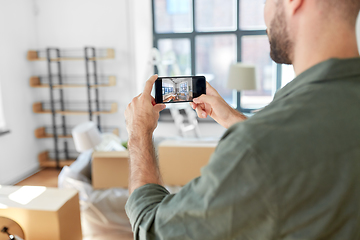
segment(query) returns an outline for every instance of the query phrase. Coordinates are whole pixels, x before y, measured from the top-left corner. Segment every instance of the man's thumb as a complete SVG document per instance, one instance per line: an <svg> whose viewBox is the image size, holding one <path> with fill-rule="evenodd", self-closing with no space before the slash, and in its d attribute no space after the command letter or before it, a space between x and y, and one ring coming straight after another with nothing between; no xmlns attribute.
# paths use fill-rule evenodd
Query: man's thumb
<svg viewBox="0 0 360 240"><path fill-rule="evenodd" d="M166 105L164 104L157 104L154 106L154 110L157 112L159 112L165 109L166 107Z"/></svg>

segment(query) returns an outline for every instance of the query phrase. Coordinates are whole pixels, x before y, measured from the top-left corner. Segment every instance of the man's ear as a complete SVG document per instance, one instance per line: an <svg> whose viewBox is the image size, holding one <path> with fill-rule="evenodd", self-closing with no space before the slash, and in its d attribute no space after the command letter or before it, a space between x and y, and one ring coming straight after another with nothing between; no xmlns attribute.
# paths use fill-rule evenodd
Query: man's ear
<svg viewBox="0 0 360 240"><path fill-rule="evenodd" d="M304 4L306 0L285 0L285 7L287 11L290 15L295 15L301 8Z"/></svg>

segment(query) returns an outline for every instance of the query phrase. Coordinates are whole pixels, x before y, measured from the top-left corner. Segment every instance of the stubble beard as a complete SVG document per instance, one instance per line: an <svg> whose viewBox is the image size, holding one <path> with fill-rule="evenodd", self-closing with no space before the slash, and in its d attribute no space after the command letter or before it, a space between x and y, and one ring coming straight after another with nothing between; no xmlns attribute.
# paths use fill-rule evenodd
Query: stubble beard
<svg viewBox="0 0 360 240"><path fill-rule="evenodd" d="M270 25L270 32L268 32L269 39L270 43L270 55L274 62L281 64L292 64L292 58L293 44L290 39L285 18L285 13L283 3L280 1L277 7L278 10L275 16Z"/></svg>

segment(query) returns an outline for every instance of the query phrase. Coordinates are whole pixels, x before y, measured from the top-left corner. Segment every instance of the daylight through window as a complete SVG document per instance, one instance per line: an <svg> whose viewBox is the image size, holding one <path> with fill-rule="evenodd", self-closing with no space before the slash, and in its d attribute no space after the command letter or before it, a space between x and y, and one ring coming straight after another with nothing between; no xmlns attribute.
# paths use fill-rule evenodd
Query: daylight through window
<svg viewBox="0 0 360 240"><path fill-rule="evenodd" d="M160 51L167 76L186 75L204 75L211 85L215 87L227 102L240 110L248 110L260 108L270 103L276 90L282 86L282 67L277 65L271 60L269 43L266 33L266 28L263 17L264 5L264 0L153 0L153 12L154 20L153 24L154 44ZM257 91L245 91L240 94L226 88L226 85L230 63L241 62L257 65Z"/></svg>

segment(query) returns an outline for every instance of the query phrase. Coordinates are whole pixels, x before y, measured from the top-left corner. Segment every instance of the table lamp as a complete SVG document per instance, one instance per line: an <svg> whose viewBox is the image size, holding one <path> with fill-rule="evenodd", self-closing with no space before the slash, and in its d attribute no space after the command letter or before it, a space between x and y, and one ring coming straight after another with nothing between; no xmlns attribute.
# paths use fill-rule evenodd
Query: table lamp
<svg viewBox="0 0 360 240"><path fill-rule="evenodd" d="M254 65L250 65L241 63L235 63L237 64L232 64L230 67L229 75L227 84L227 88L237 90L237 99L233 102L237 102L237 108L240 112L245 110L241 108L241 91L246 90L255 90L256 88L256 69Z"/></svg>
<svg viewBox="0 0 360 240"><path fill-rule="evenodd" d="M227 86L230 89L234 89L238 91L247 90L255 90L256 88L256 69L254 65L250 65L241 63L231 64L230 68Z"/></svg>
<svg viewBox="0 0 360 240"><path fill-rule="evenodd" d="M102 142L102 138L99 130L94 122L86 122L76 126L72 131L72 134L76 149L79 152L83 152L87 150L95 148L96 146Z"/></svg>

